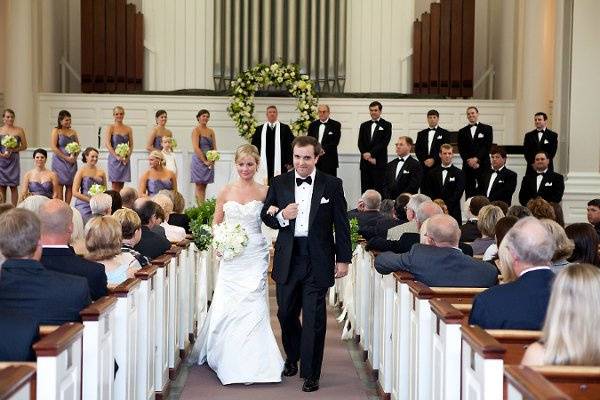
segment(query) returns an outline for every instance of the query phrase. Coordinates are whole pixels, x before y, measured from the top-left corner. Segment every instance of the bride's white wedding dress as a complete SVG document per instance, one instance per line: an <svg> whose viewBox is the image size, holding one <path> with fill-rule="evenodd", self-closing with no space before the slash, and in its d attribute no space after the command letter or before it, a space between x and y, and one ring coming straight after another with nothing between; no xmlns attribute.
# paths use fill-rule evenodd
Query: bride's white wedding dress
<svg viewBox="0 0 600 400"><path fill-rule="evenodd" d="M228 200L223 207L226 222L239 223L245 228L249 238L248 245L240 255L230 260L221 261L211 306L198 338L199 354L198 364L206 362L217 374L223 384L244 383L280 382L284 363L270 324L270 317L267 302L267 293L268 245L261 231L260 213L264 203L254 200L244 204Z"/></svg>

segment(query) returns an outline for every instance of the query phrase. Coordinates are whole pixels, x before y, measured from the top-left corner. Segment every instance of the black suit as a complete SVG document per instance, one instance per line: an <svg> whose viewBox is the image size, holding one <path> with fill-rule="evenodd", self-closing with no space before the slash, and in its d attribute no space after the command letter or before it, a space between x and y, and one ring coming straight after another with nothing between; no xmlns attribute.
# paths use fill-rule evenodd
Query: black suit
<svg viewBox="0 0 600 400"><path fill-rule="evenodd" d="M12 311L0 310L0 332L2 332L2 340L0 340L0 360L5 362L10 361L35 361L35 355L33 352L32 345L38 338L38 324L32 319L17 312Z"/></svg>
<svg viewBox="0 0 600 400"><path fill-rule="evenodd" d="M380 214L378 210L360 211L356 210L358 209L355 209L348 211L347 216L349 220L355 218L358 220L358 225L359 229L365 228L365 227L369 226L378 221L382 218L382 214Z"/></svg>
<svg viewBox="0 0 600 400"><path fill-rule="evenodd" d="M374 189L381 193L383 193L384 183L381 177L384 176L387 163L387 148L391 139L392 129L392 124L380 117L372 136L371 133L372 125L374 121L370 120L362 123L359 130L358 147L361 154L360 166L361 174L361 194L370 189ZM376 159L376 164L374 165L362 158L362 154L367 153L368 151L372 157Z"/></svg>
<svg viewBox="0 0 600 400"><path fill-rule="evenodd" d="M481 180L478 189L478 195L485 196L492 202L493 201L499 200L504 202L510 206L512 201L512 197L516 189L517 181L517 173L504 167L497 171L497 175L492 185L489 196L487 196L487 192L490 180L494 171L493 170L489 170L481 175Z"/></svg>
<svg viewBox="0 0 600 400"><path fill-rule="evenodd" d="M423 175L423 170L421 164L415 159L409 155L404 156L405 160L398 174L396 176L396 171L399 161L399 157L388 163L386 170L385 185L385 189L382 195L385 198L395 200L398 195L405 192L413 194L417 194L420 187Z"/></svg>
<svg viewBox="0 0 600 400"><path fill-rule="evenodd" d="M390 251L399 254L409 252L414 245L420 243L420 233L406 232L402 234L399 240L388 240L384 238L376 237L369 240L367 244L367 250ZM473 256L473 250L471 246L463 242L459 242L458 246L463 253L468 256Z"/></svg>
<svg viewBox="0 0 600 400"><path fill-rule="evenodd" d="M375 237L379 237L385 239L387 236L387 231L391 228L399 225L406 222L405 220L401 220L393 218L386 216L382 216L382 218L372 220L370 224L365 225L361 228L359 228L359 233L364 239L368 240Z"/></svg>
<svg viewBox="0 0 600 400"><path fill-rule="evenodd" d="M474 137L472 137L470 126L468 125L460 129L458 133L458 149L463 161L463 169L465 176L465 193L467 199L477 194L477 188L480 183L481 178L481 174L490 169L490 151L493 140L493 128L489 125L478 123ZM476 169L470 168L466 160L473 157L478 158L479 168Z"/></svg>
<svg viewBox="0 0 600 400"><path fill-rule="evenodd" d="M79 312L90 304L90 298L88 284L86 280L80 277L47 270L40 262L30 259L8 259L3 263L0 279L0 310L11 311L30 318L37 323L41 324L60 325L67 322L75 322L80 321Z"/></svg>
<svg viewBox="0 0 600 400"><path fill-rule="evenodd" d="M301 361L301 378L316 378L320 376L325 336L326 320L325 296L328 288L334 284L334 270L335 262L350 263L352 255L347 208L341 179L316 171L312 189L312 195L308 220L308 236L304 238L294 238L296 219L290 220L288 226L281 226L277 218L266 213L271 204L282 210L289 204L296 202L296 193L295 172L291 171L275 178L268 191L261 214L264 224L278 231L274 254L272 276L277 285L278 318L282 329L282 341L288 360L294 362ZM302 311L302 325L298 318Z"/></svg>
<svg viewBox="0 0 600 400"><path fill-rule="evenodd" d="M484 329L512 329L541 330L544 322L554 277L554 273L549 269L544 269L527 272L515 281L492 288L485 291L475 297L469 319L469 324L477 325Z"/></svg>
<svg viewBox="0 0 600 400"><path fill-rule="evenodd" d="M462 218L460 202L465 186L465 178L463 172L452 164L448 170L447 176L444 184L442 184L442 167L439 166L431 170L427 176L423 181L421 192L427 195L433 199L443 199L448 208L449 214L456 219L459 225L462 223Z"/></svg>
<svg viewBox="0 0 600 400"><path fill-rule="evenodd" d="M416 280L428 286L455 287L489 287L497 284L497 269L490 264L476 260L462 253L460 249L445 247L438 247L421 244L415 244L408 253L398 254L387 252L381 254L376 257L374 264L377 271L382 274L387 274L401 270L410 272Z"/></svg>
<svg viewBox="0 0 600 400"><path fill-rule="evenodd" d="M519 200L522 206L526 206L529 200L537 197L541 197L549 202L561 203L564 190L564 179L562 175L548 170L543 177L539 189L536 189L537 183L537 174L529 175L524 175L519 193Z"/></svg>
<svg viewBox="0 0 600 400"><path fill-rule="evenodd" d="M431 148L428 150L428 142L430 128L427 128L419 132L418 131L415 147L415 153L423 168L424 176L432 169L440 165L441 162L439 154L441 145L450 143L450 133L445 129L438 126L435 130L436 131L432 141ZM433 157L435 163L430 167L428 167L424 164L425 160Z"/></svg>
<svg viewBox="0 0 600 400"><path fill-rule="evenodd" d="M280 144L281 166L281 173L285 173L292 164L292 149L291 145L294 138L289 125L279 122L280 126ZM269 186L271 184L274 173L275 137L276 129L267 125L266 137L267 141L265 149L266 149L267 173ZM256 146L259 152L261 151L261 139L263 126L264 124L257 126L257 127L251 141L252 145ZM260 157L266 157L262 153Z"/></svg>
<svg viewBox="0 0 600 400"><path fill-rule="evenodd" d="M317 169L330 175L337 176L337 168L339 167L338 156L338 148L341 136L341 123L330 118L325 124L324 122L325 128L321 142L321 145L324 151L324 154L320 156L316 165ZM319 129L321 124L322 124L320 120L314 120L309 126L307 135L319 140Z"/></svg>
<svg viewBox="0 0 600 400"><path fill-rule="evenodd" d="M170 242L164 237L152 231L146 226L142 226L142 235L140 240L136 246L134 246L134 249L151 260L160 256L166 252L171 246Z"/></svg>
<svg viewBox="0 0 600 400"><path fill-rule="evenodd" d="M90 292L91 300L94 301L102 297L107 295L107 278L104 266L96 262L87 260L75 254L74 250L70 247L64 248L54 248L44 247L40 261L46 269L67 274L80 276L87 279Z"/></svg>
<svg viewBox="0 0 600 400"><path fill-rule="evenodd" d="M483 237L477 225L477 220L469 220L464 224L460 226L461 235L460 240L467 242L473 242L475 239Z"/></svg>
<svg viewBox="0 0 600 400"><path fill-rule="evenodd" d="M534 174L536 172L532 166L534 162L536 153L539 151L545 151L548 155L550 161L548 169L554 172L553 159L556 154L558 146L558 135L557 133L546 128L543 132L541 140L538 140L538 133L537 129L527 132L524 137L523 144L524 156L527 163L527 174Z"/></svg>

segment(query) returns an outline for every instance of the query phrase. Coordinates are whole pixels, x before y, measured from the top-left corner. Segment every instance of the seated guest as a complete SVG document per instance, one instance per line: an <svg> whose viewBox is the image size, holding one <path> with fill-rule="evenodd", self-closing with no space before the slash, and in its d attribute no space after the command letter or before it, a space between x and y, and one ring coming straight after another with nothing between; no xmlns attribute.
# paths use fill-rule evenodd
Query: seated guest
<svg viewBox="0 0 600 400"><path fill-rule="evenodd" d="M406 209L409 201L410 201L412 195L405 193L401 193L395 200L394 205L395 217L400 223L404 223L408 221L406 213Z"/></svg>
<svg viewBox="0 0 600 400"><path fill-rule="evenodd" d="M138 261L143 268L150 263L149 259L134 249L134 246L140 241L142 233L141 232L141 220L136 212L127 208L122 208L124 209L117 210L113 216L121 225L122 235L122 242L121 251L131 253Z"/></svg>
<svg viewBox="0 0 600 400"><path fill-rule="evenodd" d="M130 278L134 278L135 272L141 268L140 264L132 254L121 251L122 237L121 226L117 220L110 216L103 216L101 217L94 217L87 222L85 231L86 237L86 246L88 251L87 258L101 263L104 267L108 285L118 285Z"/></svg>
<svg viewBox="0 0 600 400"><path fill-rule="evenodd" d="M384 191L384 197L387 199L394 199L402 193L409 193L414 194L418 192L423 175L423 169L420 162L410 155L413 144L412 138L406 136L402 136L395 142L397 158L388 163L386 167L385 174Z"/></svg>
<svg viewBox="0 0 600 400"><path fill-rule="evenodd" d="M516 280L517 278L513 270L510 266L512 261L508 256L507 252L503 253L495 256L494 263L500 272L501 278L501 283L505 284ZM512 227L518 221L514 216L501 218L496 225L496 243L494 247L500 246L504 237Z"/></svg>
<svg viewBox="0 0 600 400"><path fill-rule="evenodd" d="M85 228L82 216L78 209L72 206L71 207L73 214L72 218L73 228L69 244L77 255L84 256L87 252L85 245Z"/></svg>
<svg viewBox="0 0 600 400"><path fill-rule="evenodd" d="M481 196L475 196L465 201L465 206L467 217L467 221L460 227L461 233L461 241L467 242L471 242L482 236L477 224L479 211L485 206L490 204L489 200L485 197Z"/></svg>
<svg viewBox="0 0 600 400"><path fill-rule="evenodd" d="M0 203L0 215L7 211L8 211L14 208L14 206L10 203ZM2 264L5 260L4 256L0 253L0 269Z"/></svg>
<svg viewBox="0 0 600 400"><path fill-rule="evenodd" d="M555 216L554 221L556 221L560 226L564 228L565 224L564 218L564 214L561 205L557 203L551 202L549 202L549 204L553 209Z"/></svg>
<svg viewBox="0 0 600 400"><path fill-rule="evenodd" d="M527 208L531 211L531 215L539 219L548 219L555 220L555 213L552 207L547 201L540 197L530 200L527 204Z"/></svg>
<svg viewBox="0 0 600 400"><path fill-rule="evenodd" d="M502 210L505 216L506 216L509 208L509 205L503 201L499 200L494 200L496 201L492 201L490 204L498 207Z"/></svg>
<svg viewBox="0 0 600 400"><path fill-rule="evenodd" d="M385 199L381 201L380 210L380 214L385 218L393 218L394 200L389 199Z"/></svg>
<svg viewBox="0 0 600 400"><path fill-rule="evenodd" d="M157 216L157 211L162 208L152 201L145 200L134 210L140 218L142 226L142 233L141 238L137 245L134 246L134 249L151 260L165 253L171 246L169 241L164 237L150 230L159 224Z"/></svg>
<svg viewBox="0 0 600 400"><path fill-rule="evenodd" d="M112 209L112 198L109 194L103 193L99 193L91 196L89 203L92 215L93 216L104 216L111 215Z"/></svg>
<svg viewBox="0 0 600 400"><path fill-rule="evenodd" d="M444 214L448 215L449 214L447 205L445 204L444 200L440 199L434 199L433 202L437 204L442 210Z"/></svg>
<svg viewBox="0 0 600 400"><path fill-rule="evenodd" d="M48 270L39 262L42 253L40 219L30 211L17 208L6 212L0 216L0 251L6 259L2 266L0 285L0 310L17 313L39 324L59 325L67 322L80 321L79 312L90 304L90 298L88 284L84 278Z"/></svg>
<svg viewBox="0 0 600 400"><path fill-rule="evenodd" d="M495 243L495 226L500 219L504 217L502 210L498 207L490 205L485 205L480 211L478 215L477 225L478 229L481 233L481 237L474 240L471 244L474 255L483 255L488 248Z"/></svg>
<svg viewBox="0 0 600 400"><path fill-rule="evenodd" d="M359 230L359 234L367 240L376 237L380 238L384 240L387 236L387 233L389 229L402 223L407 222L398 218L397 215L406 215L404 208L407 202L403 200L410 197L405 195L401 195L397 197L401 201L395 201L391 217L384 217Z"/></svg>
<svg viewBox="0 0 600 400"><path fill-rule="evenodd" d="M426 201L431 201L431 198L425 195L421 194L412 195L409 201L406 206L406 214L408 222L391 228L388 230L387 237L388 240L399 240L403 233L408 232L419 233L419 228L417 227L417 223L415 219L417 210L420 205L421 204Z"/></svg>
<svg viewBox="0 0 600 400"><path fill-rule="evenodd" d="M38 323L27 316L21 315L20 313L13 311L0 310L0 331L2 331L2 339L0 342L0 360L3 362L10 362L15 361L20 362L31 361L35 362L36 358L31 345L39 339L38 334L39 327Z"/></svg>
<svg viewBox="0 0 600 400"><path fill-rule="evenodd" d="M550 233L556 245L556 249L552 258L550 267L555 274L571 263L567 260L572 254L575 246L572 240L568 238L564 229L555 221L548 219L541 219L542 223Z"/></svg>
<svg viewBox="0 0 600 400"><path fill-rule="evenodd" d="M31 195L26 198L17 205L17 208L25 209L30 211L37 215L39 214L39 210L40 206L51 199L44 196L38 195Z"/></svg>
<svg viewBox="0 0 600 400"><path fill-rule="evenodd" d="M506 214L506 216L513 216L517 218L517 219L521 219L525 217L532 216L531 212L527 207L519 205L513 205L511 206L510 206Z"/></svg>
<svg viewBox="0 0 600 400"><path fill-rule="evenodd" d="M153 197L153 201L159 205L162 209L164 214L160 226L164 228L167 239L171 242L174 243L180 242L186 238L186 234L185 229L178 226L171 225L167 222L171 213L173 209L173 204L169 198L169 197L165 195L158 194Z"/></svg>
<svg viewBox="0 0 600 400"><path fill-rule="evenodd" d="M179 192L175 190L161 190L158 194L166 194L170 198L173 203L173 212L170 214L167 222L171 225L178 226L184 228L187 234L191 234L190 223L190 218L186 215L184 211L185 207L185 201L183 195Z"/></svg>
<svg viewBox="0 0 600 400"><path fill-rule="evenodd" d="M495 243L489 247L484 253L483 257L483 261L490 261L498 259L498 247L506 234L518 220L515 216L507 216L498 220L494 228Z"/></svg>
<svg viewBox="0 0 600 400"><path fill-rule="evenodd" d="M600 199L593 199L587 203L587 214L588 222L593 225L600 239Z"/></svg>
<svg viewBox="0 0 600 400"><path fill-rule="evenodd" d="M136 189L135 189L131 187L124 187L124 188L120 190L119 195L120 193L122 203L122 207L127 207L125 208L133 209L134 207L134 203L138 196Z"/></svg>
<svg viewBox="0 0 600 400"><path fill-rule="evenodd" d="M526 205L532 198L540 197L549 202L561 203L564 191L564 176L548 169L549 162L548 153L539 150L535 156L534 167L536 173L530 174L526 174L523 178L519 194L519 201L521 205Z"/></svg>
<svg viewBox="0 0 600 400"><path fill-rule="evenodd" d="M600 320L597 315L600 304L600 271L597 267L587 264L571 264L558 274L552 287L552 292L543 328L541 340L529 346L526 351L521 364L530 366L541 365L563 365L600 366L600 341L597 336L600 329Z"/></svg>
<svg viewBox="0 0 600 400"><path fill-rule="evenodd" d="M498 271L494 266L474 259L464 254L458 247L460 232L458 224L452 216L440 214L433 216L427 220L426 231L424 236L426 244L415 244L408 253L398 254L387 252L382 253L375 258L375 268L382 275L401 270L407 271L414 275L416 280L430 286L485 287L489 287L496 284Z"/></svg>
<svg viewBox="0 0 600 400"><path fill-rule="evenodd" d="M600 266L598 251L599 247L599 239L594 228L590 224L584 223L575 223L566 227L565 230L567 237L573 241L575 247L572 255L568 259L569 262L574 263L585 263Z"/></svg>
<svg viewBox="0 0 600 400"><path fill-rule="evenodd" d="M380 193L372 189L367 189L362 195L358 203L357 209L348 212L348 218L350 219L357 218L359 228L369 225L372 222L381 218L381 215L379 211L382 199Z"/></svg>
<svg viewBox="0 0 600 400"><path fill-rule="evenodd" d="M556 246L550 234L538 219L531 217L527 217L520 220L511 228L502 241L499 250L499 254L506 268L512 269L517 279L512 282L488 289L475 297L469 319L469 324L477 325L484 329L511 329L540 330L544 319L550 295L551 286L554 274L549 267Z"/></svg>
<svg viewBox="0 0 600 400"><path fill-rule="evenodd" d="M107 194L111 197L112 200L111 205L111 210L110 215L114 214L114 212L122 208L122 199L120 194L118 191L110 190L103 192Z"/></svg>
<svg viewBox="0 0 600 400"><path fill-rule="evenodd" d="M40 209L42 254L41 261L45 268L49 270L82 277L87 279L92 302L107 295L107 280L103 265L93 261L89 261L75 254L73 248L68 245L73 229L73 212L70 206L62 200L54 199L44 204Z"/></svg>

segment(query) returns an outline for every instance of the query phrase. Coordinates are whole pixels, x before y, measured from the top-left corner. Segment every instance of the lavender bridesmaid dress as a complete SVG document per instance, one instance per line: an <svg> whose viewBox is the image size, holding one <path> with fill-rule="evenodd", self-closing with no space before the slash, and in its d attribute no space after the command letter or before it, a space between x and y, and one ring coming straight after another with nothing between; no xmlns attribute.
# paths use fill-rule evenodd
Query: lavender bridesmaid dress
<svg viewBox="0 0 600 400"><path fill-rule="evenodd" d="M60 157L55 154L52 159L51 169L57 174L60 185L72 186L73 180L77 170L77 163L72 164ZM59 134L58 139L58 146L60 150L65 156L69 156L69 154L65 148L68 144L72 142L76 142L75 138Z"/></svg>
<svg viewBox="0 0 600 400"><path fill-rule="evenodd" d="M148 179L147 182L147 189L149 196L153 196L159 192L159 191L164 189L168 190L172 190L173 189L171 180L169 179Z"/></svg>
<svg viewBox="0 0 600 400"><path fill-rule="evenodd" d="M52 199L53 195L53 185L52 181L39 182L35 181L30 181L28 184L28 190L30 194L35 195L39 195L47 197Z"/></svg>
<svg viewBox="0 0 600 400"><path fill-rule="evenodd" d="M162 149L162 136L156 136L154 139L153 148L159 151L163 150Z"/></svg>
<svg viewBox="0 0 600 400"><path fill-rule="evenodd" d="M20 179L20 157L18 151L10 154L9 158L0 157L0 186L14 187L19 185ZM6 150L5 147L0 144L0 152L4 152ZM20 145L20 137L16 137L18 145ZM0 142L4 137L9 135L0 135Z"/></svg>
<svg viewBox="0 0 600 400"><path fill-rule="evenodd" d="M114 156L109 152L108 159L108 177L109 181L114 182L131 182L131 170L129 161L124 165ZM125 143L129 144L129 138L128 134L124 135L113 133L111 139L112 148L116 148L118 144Z"/></svg>
<svg viewBox="0 0 600 400"><path fill-rule="evenodd" d="M83 219L84 225L91 218L92 214L89 202L84 201L76 198L75 203L75 208L78 209ZM80 194L88 195L88 192L92 185L97 184L105 184L102 178L95 179L97 178L89 176L84 176L81 183L80 190Z"/></svg>
<svg viewBox="0 0 600 400"><path fill-rule="evenodd" d="M198 158L196 154L192 155L191 169L191 183L209 184L214 182L214 168L209 168ZM205 155L208 150L213 150L213 146L211 141L208 137L200 136L200 147Z"/></svg>

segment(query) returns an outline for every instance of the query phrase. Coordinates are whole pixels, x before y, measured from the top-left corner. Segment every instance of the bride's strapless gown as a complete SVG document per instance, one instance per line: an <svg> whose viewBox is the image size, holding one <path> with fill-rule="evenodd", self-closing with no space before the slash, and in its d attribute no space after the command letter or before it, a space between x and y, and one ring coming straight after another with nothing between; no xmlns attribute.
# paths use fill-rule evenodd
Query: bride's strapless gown
<svg viewBox="0 0 600 400"><path fill-rule="evenodd" d="M199 335L199 364L206 362L217 374L223 384L244 383L280 382L284 363L270 324L270 317L267 302L267 293L268 245L261 231L260 213L263 205L260 201L254 200L245 204L229 201L223 206L226 221L241 224L245 229L249 238L248 244L242 254L230 260L221 261L216 285L210 309Z"/></svg>

